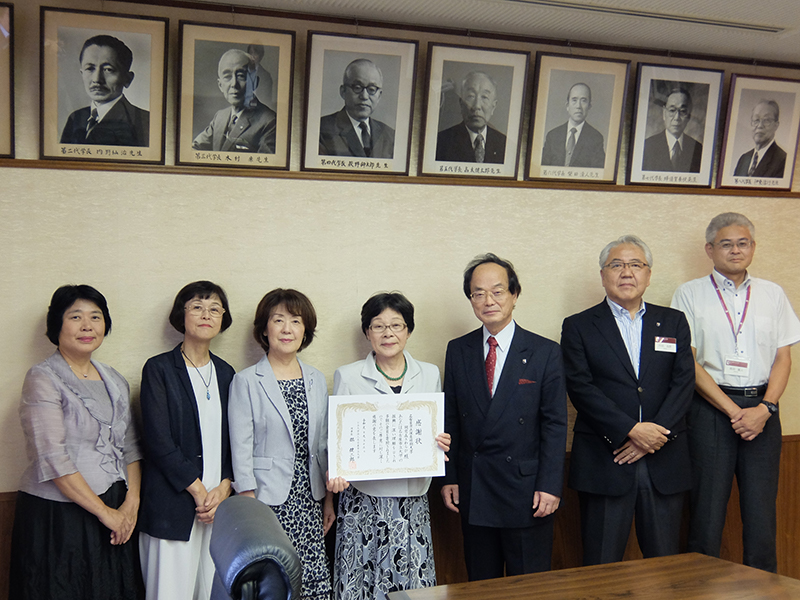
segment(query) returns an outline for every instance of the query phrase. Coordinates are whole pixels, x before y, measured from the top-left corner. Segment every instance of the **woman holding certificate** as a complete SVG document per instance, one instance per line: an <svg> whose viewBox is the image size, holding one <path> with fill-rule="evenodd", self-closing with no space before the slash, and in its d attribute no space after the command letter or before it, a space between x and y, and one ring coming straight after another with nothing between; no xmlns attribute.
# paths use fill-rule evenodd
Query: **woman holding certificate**
<svg viewBox="0 0 800 600"><path fill-rule="evenodd" d="M266 354L259 362L235 375L230 389L229 420L235 490L240 494L256 498L271 507L295 548L302 563L302 598L329 599L331 588L329 567L324 545L324 536L335 520L332 493L326 491L328 394L325 377L320 371L298 360L297 354L313 341L316 324L316 314L310 300L300 292L290 289L275 289L265 295L257 307L252 334ZM335 479L331 484L332 491L340 491Z"/></svg>
<svg viewBox="0 0 800 600"><path fill-rule="evenodd" d="M337 525L334 579L335 596L337 600L385 598L388 592L434 586L436 582L427 493L431 478L413 478L354 482L340 494ZM334 374L334 395L433 393L442 391L439 370L435 365L414 360L404 348L414 328L414 307L401 293L376 293L363 305L361 313L361 329L373 347L365 359L339 368ZM450 434L439 434L436 439L443 451L449 450Z"/></svg>

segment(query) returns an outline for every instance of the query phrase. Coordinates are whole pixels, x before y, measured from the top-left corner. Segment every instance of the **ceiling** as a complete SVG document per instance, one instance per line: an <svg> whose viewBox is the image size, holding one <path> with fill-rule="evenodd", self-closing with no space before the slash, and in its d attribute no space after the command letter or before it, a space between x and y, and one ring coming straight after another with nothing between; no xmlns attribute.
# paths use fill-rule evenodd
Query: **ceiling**
<svg viewBox="0 0 800 600"><path fill-rule="evenodd" d="M615 47L655 48L669 51L743 57L748 59L800 63L800 2L794 0L646 0L213 0L213 3L265 8L366 20L452 28L605 44Z"/></svg>

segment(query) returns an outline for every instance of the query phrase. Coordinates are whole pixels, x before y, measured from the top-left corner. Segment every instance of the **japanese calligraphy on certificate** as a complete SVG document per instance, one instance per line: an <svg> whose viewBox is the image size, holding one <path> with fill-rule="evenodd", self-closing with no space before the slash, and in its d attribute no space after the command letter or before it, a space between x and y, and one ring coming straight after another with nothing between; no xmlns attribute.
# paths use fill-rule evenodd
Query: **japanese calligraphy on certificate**
<svg viewBox="0 0 800 600"><path fill-rule="evenodd" d="M331 396L329 400L329 474L331 478L341 476L350 481L427 477L444 475L444 452L436 445L435 436L444 429L444 393Z"/></svg>

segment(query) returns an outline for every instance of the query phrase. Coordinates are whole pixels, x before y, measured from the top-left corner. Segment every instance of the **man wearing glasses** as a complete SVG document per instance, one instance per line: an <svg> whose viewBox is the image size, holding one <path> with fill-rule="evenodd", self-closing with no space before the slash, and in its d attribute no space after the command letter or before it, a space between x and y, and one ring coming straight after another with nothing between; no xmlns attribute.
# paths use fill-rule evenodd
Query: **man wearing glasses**
<svg viewBox="0 0 800 600"><path fill-rule="evenodd" d="M644 145L642 171L664 171L690 173L699 173L702 159L702 144L688 135L684 133L692 114L692 101L689 91L684 88L674 88L668 95L662 111L665 128L664 130L646 139Z"/></svg>
<svg viewBox="0 0 800 600"><path fill-rule="evenodd" d="M705 252L715 265L711 275L685 283L676 290L671 305L686 314L692 333L696 378L694 398L688 416L693 475L688 550L718 557L733 477L737 478L743 527L744 565L776 572L776 504L781 446L781 428L777 404L786 386L791 368L790 346L800 341L800 323L782 289L772 282L752 277L747 270L755 251L754 226L746 216L736 213L723 213L713 218L706 230Z"/></svg>
<svg viewBox="0 0 800 600"><path fill-rule="evenodd" d="M353 61L346 67L339 93L344 101L344 106L340 111L321 117L320 124L319 155L378 158L394 158L395 130L372 116L379 103L382 94L383 76L380 70L371 60L361 58Z"/></svg>
<svg viewBox="0 0 800 600"><path fill-rule="evenodd" d="M597 305L564 320L561 340L569 398L577 410L568 485L579 492L584 566L622 561L634 516L639 546L645 558L677 554L684 495L691 487L689 444L686 429L686 414L692 399L694 367L689 326L682 312L642 301L651 277L652 255L647 245L636 236L626 235L606 245L600 255L600 276L607 297Z"/></svg>
<svg viewBox="0 0 800 600"><path fill-rule="evenodd" d="M495 82L488 74L478 71L474 71L467 74L462 81L459 100L462 122L438 133L436 149L436 161L445 161L503 164L505 159L506 136L489 125L497 105L497 87Z"/></svg>
<svg viewBox="0 0 800 600"><path fill-rule="evenodd" d="M745 153L739 158L734 172L734 176L754 177L782 178L784 174L786 158L786 152L778 146L774 139L775 134L779 126L779 106L775 100L760 100L753 109L750 122L753 132L754 148Z"/></svg>
<svg viewBox="0 0 800 600"><path fill-rule="evenodd" d="M216 112L210 123L194 140L192 146L196 150L207 150L227 152L246 152L266 154L274 154L276 141L276 112L261 102L253 93L258 84L258 77L253 81L251 71L255 64L254 57L240 49L230 49L223 54L218 65L218 86L229 106ZM248 87L248 77L252 78Z"/></svg>
<svg viewBox="0 0 800 600"><path fill-rule="evenodd" d="M463 289L482 327L450 342L446 354L444 387L445 401L445 430L452 435L442 496L447 508L460 514L464 543L465 561L470 581L550 570L554 517L562 494L567 424L566 399L561 353L556 343L519 327L511 317L522 287L511 263L489 253L473 259L464 272Z"/></svg>

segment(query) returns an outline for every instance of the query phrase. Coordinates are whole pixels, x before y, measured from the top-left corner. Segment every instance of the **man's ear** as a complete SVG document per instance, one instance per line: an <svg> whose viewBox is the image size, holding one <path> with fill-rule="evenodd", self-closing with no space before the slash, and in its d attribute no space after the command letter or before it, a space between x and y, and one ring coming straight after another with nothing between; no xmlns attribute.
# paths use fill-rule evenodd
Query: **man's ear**
<svg viewBox="0 0 800 600"><path fill-rule="evenodd" d="M131 84L134 79L135 75L132 71L129 71L128 74L127 81L124 85L125 88L128 88Z"/></svg>

